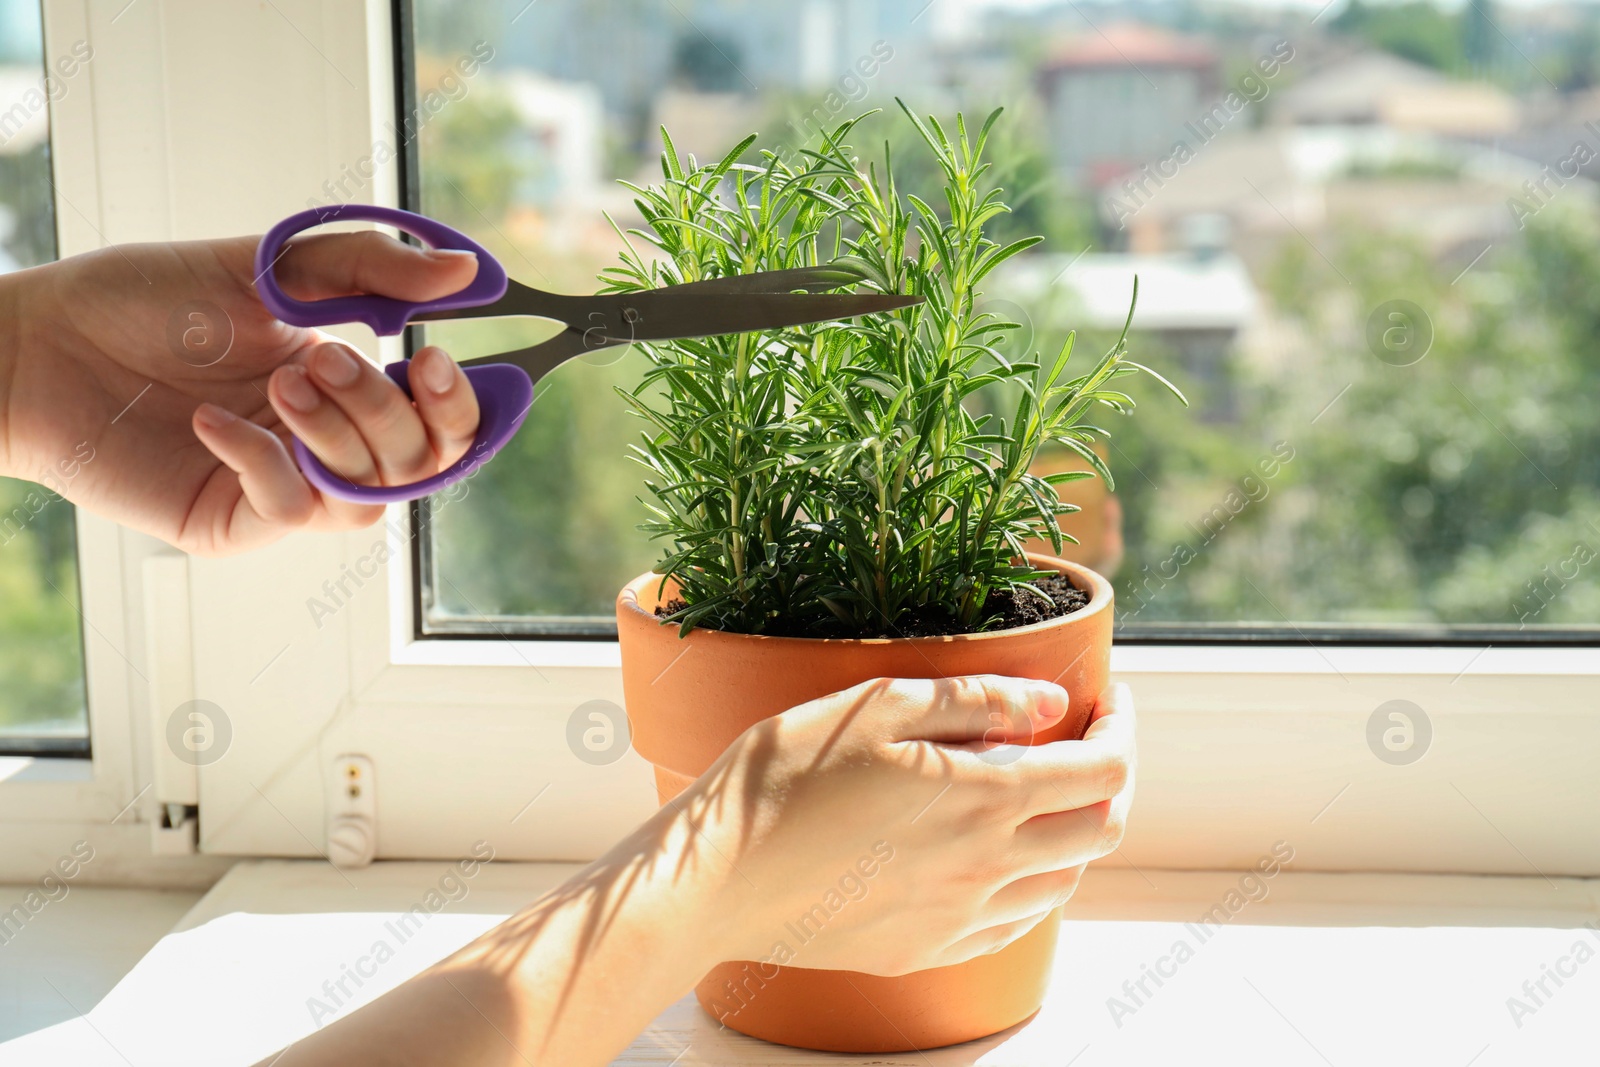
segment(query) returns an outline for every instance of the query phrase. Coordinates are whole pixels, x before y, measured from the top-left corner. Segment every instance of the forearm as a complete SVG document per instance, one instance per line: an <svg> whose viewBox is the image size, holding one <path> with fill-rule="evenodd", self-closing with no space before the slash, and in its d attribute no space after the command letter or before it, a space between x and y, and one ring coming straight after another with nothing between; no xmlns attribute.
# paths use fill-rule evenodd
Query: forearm
<svg viewBox="0 0 1600 1067"><path fill-rule="evenodd" d="M739 877L684 819L667 809L651 820L600 860L461 951L354 1014L295 1044L276 1063L278 1067L366 1062L402 1064L501 1065L558 1064L564 1067L606 1064L715 963L738 953L742 938L721 899L729 877Z"/></svg>

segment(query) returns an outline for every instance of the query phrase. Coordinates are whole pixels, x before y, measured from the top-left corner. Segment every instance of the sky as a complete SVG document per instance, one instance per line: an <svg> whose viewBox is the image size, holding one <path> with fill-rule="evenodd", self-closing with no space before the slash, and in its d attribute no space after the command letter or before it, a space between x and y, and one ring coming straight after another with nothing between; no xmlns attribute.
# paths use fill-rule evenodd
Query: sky
<svg viewBox="0 0 1600 1067"><path fill-rule="evenodd" d="M1314 13L1326 4L1328 0L1214 0L1214 2L1234 4L1241 6L1271 8L1298 8ZM1042 7L1061 0L939 0L939 2L976 8L993 7L1023 9ZM1562 0L1493 0L1497 6L1530 7L1549 6ZM1438 6L1448 9L1461 8L1467 0L1436 0ZM1577 2L1592 4L1600 0L1577 0ZM1336 6L1342 5L1343 0L1338 0Z"/></svg>
<svg viewBox="0 0 1600 1067"><path fill-rule="evenodd" d="M960 40L973 34L984 12L999 9L1023 11L1059 4L1072 4L1075 0L929 0L925 10L935 34L946 40ZM1336 16L1348 0L1204 0L1210 4L1246 8L1299 11L1312 18L1325 10L1327 16ZM1536 9L1543 7L1576 5L1596 6L1600 0L1491 0L1496 8ZM1469 0L1431 0L1445 10L1461 9ZM1104 0L1090 0L1096 15L1105 13ZM1370 4L1399 3L1406 0L1362 0Z"/></svg>
<svg viewBox="0 0 1600 1067"><path fill-rule="evenodd" d="M1022 11L1071 2L1071 0L928 0L937 34L949 38L960 38L972 32L975 19L986 10L1005 9ZM1347 0L1209 0L1210 3L1262 9L1301 10L1311 17L1328 7L1328 15L1336 15ZM1567 4L1591 5L1600 4L1600 0L1493 0L1494 6L1530 9ZM1452 10L1464 7L1468 0L1432 0L1441 8ZM1404 0L1363 0L1375 4L1404 2ZM1096 12L1105 11L1100 5L1104 0L1094 0Z"/></svg>

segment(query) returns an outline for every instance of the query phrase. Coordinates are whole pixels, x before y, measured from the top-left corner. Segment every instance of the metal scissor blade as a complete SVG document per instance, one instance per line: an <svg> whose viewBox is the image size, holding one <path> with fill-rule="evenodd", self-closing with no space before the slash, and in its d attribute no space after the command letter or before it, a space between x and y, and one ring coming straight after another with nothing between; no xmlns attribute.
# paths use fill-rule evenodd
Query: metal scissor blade
<svg viewBox="0 0 1600 1067"><path fill-rule="evenodd" d="M572 322L567 316L576 304L593 298L550 293L527 286L512 279L508 283L505 293L492 303L423 313L410 316L409 322L414 323L468 319L485 319L507 317L530 317Z"/></svg>
<svg viewBox="0 0 1600 1067"><path fill-rule="evenodd" d="M597 297L547 293L511 280L503 296L490 304L422 313L411 317L410 322L420 322L509 317L530 317L556 319L581 328L606 327L601 319L590 317L597 306L594 302L651 294L788 294L800 290L814 294L859 282L864 277L852 267L816 266L750 273L666 286L636 294L614 294Z"/></svg>
<svg viewBox="0 0 1600 1067"><path fill-rule="evenodd" d="M772 294L722 295L685 297L678 301L691 310L702 309L714 322L702 321L684 325L687 332L645 336L611 337L596 329L569 328L539 344L522 349L461 361L461 367L507 362L521 367L535 383L573 357L635 342L774 329L901 308L921 303L922 297L871 294L849 295ZM657 323L662 330L672 328L672 323Z"/></svg>
<svg viewBox="0 0 1600 1067"><path fill-rule="evenodd" d="M588 314L594 329L619 342L651 341L765 331L895 310L921 303L922 297L880 294L726 293L679 293L672 287L645 292L593 298L597 302ZM583 319L569 319L577 327Z"/></svg>
<svg viewBox="0 0 1600 1067"><path fill-rule="evenodd" d="M848 267L821 265L751 273L672 285L661 288L674 293L694 293L711 292L734 293L790 293L800 289L809 292L821 292L861 282L864 277L859 271Z"/></svg>
<svg viewBox="0 0 1600 1067"><path fill-rule="evenodd" d="M523 349L462 360L459 365L464 368L489 364L510 363L522 368L535 384L551 371L577 356L629 343L606 338L594 332L575 329L567 329L540 343Z"/></svg>

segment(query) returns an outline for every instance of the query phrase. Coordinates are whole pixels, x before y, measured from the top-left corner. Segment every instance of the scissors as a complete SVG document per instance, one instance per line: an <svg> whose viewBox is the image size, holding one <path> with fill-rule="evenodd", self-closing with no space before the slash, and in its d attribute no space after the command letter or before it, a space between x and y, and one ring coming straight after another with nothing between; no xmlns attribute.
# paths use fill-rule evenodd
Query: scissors
<svg viewBox="0 0 1600 1067"><path fill-rule="evenodd" d="M297 437L291 443L300 469L317 489L334 497L362 503L393 503L421 498L470 476L510 441L531 410L535 382L577 355L630 343L770 330L904 308L922 302L921 297L880 294L832 294L823 291L861 280L860 274L848 268L822 266L753 273L621 294L577 296L543 292L509 279L502 265L484 248L453 228L416 213L373 205L349 204L304 210L281 221L264 236L256 252L257 289L264 306L281 321L306 328L361 321L380 335L397 335L411 322L520 316L557 320L567 328L547 341L522 349L460 361L480 406L479 428L464 457L445 471L404 486L362 486L328 469ZM437 248L473 251L478 260L478 275L464 290L432 301L411 302L375 295L346 296L303 302L285 295L271 272L289 237L324 223L353 220L391 225ZM410 396L406 359L384 366L384 373Z"/></svg>

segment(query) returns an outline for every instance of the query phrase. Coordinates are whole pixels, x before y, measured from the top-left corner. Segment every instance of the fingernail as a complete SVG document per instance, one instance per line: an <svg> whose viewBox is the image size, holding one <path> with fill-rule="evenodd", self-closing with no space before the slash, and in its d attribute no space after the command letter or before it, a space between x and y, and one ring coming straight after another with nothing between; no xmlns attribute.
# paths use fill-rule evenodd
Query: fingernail
<svg viewBox="0 0 1600 1067"><path fill-rule="evenodd" d="M1065 715L1068 709L1069 699L1065 693L1051 686L1040 696L1040 717L1046 719L1060 718Z"/></svg>
<svg viewBox="0 0 1600 1067"><path fill-rule="evenodd" d="M440 248L438 249L431 249L426 252L427 257L435 261L444 263L459 262L464 259L476 259L476 254L469 250Z"/></svg>
<svg viewBox="0 0 1600 1067"><path fill-rule="evenodd" d="M196 411L196 420L209 429L218 430L238 420L236 415L214 404L207 403L201 405Z"/></svg>
<svg viewBox="0 0 1600 1067"><path fill-rule="evenodd" d="M320 401L320 395L316 389L309 381L303 368L290 366L279 378L278 387L281 398L288 406L301 413L308 413L316 409Z"/></svg>
<svg viewBox="0 0 1600 1067"><path fill-rule="evenodd" d="M341 347L336 345L325 345L317 351L313 361L317 374L331 386L342 387L352 384L358 376L359 369L353 357Z"/></svg>
<svg viewBox="0 0 1600 1067"><path fill-rule="evenodd" d="M453 361L444 351L437 349L430 349L425 352L420 370L423 383L431 392L441 394L449 390L455 383L456 375Z"/></svg>

